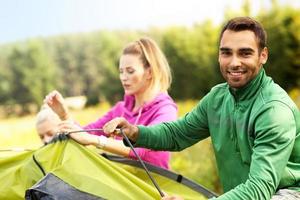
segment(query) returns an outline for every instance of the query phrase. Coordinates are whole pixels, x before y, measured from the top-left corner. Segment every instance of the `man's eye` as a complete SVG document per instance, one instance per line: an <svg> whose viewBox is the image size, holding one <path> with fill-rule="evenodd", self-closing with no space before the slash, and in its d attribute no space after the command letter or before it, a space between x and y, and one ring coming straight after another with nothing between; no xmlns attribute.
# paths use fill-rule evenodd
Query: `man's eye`
<svg viewBox="0 0 300 200"><path fill-rule="evenodd" d="M242 56L247 57L253 54L250 52L242 52L242 54L241 52Z"/></svg>
<svg viewBox="0 0 300 200"><path fill-rule="evenodd" d="M228 51L221 51L221 55L230 55L232 54Z"/></svg>

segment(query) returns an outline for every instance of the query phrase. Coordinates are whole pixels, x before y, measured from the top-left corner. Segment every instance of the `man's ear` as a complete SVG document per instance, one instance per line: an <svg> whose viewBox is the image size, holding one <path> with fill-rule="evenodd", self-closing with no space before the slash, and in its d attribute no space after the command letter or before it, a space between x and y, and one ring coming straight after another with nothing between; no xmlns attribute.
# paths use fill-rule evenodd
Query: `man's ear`
<svg viewBox="0 0 300 200"><path fill-rule="evenodd" d="M260 54L260 58L261 64L265 64L267 62L268 58L268 51L267 47L264 47L261 52Z"/></svg>

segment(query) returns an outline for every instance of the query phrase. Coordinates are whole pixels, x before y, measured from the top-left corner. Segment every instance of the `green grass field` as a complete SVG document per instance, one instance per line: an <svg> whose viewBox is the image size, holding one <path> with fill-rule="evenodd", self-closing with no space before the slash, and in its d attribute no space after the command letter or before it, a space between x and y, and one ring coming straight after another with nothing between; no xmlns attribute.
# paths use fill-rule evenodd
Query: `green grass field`
<svg viewBox="0 0 300 200"><path fill-rule="evenodd" d="M42 145L42 144L36 133L35 126L35 115L28 115L30 116L20 117L19 118L15 117L4 119L0 119L0 146L3 150L3 148L13 148L17 147L28 148L37 148ZM109 110L110 106L108 103L102 103L102 104L94 107L90 107L82 110L71 110L71 114L76 121L83 125L93 121L100 117ZM187 112L192 109L192 107L197 103L194 101L188 101L184 102L178 102L179 113L179 117L183 115Z"/></svg>

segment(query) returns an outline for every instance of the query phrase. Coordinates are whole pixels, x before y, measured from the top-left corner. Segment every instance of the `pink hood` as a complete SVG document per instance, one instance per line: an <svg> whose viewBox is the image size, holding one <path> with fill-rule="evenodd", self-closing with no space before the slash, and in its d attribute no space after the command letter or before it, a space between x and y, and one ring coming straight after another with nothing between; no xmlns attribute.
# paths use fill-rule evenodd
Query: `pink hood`
<svg viewBox="0 0 300 200"><path fill-rule="evenodd" d="M134 106L135 100L134 96L130 96L124 95L124 101L117 102L115 106L108 112L104 116L100 118L96 121L84 127L85 129L102 128L105 123L111 120L116 117L123 117L127 120L132 124L139 125L151 125L163 122L175 120L177 117L177 106L169 95L165 93L159 93L154 100L143 105L138 111L134 112L132 110ZM99 135L104 134L99 132L94 134Z"/></svg>

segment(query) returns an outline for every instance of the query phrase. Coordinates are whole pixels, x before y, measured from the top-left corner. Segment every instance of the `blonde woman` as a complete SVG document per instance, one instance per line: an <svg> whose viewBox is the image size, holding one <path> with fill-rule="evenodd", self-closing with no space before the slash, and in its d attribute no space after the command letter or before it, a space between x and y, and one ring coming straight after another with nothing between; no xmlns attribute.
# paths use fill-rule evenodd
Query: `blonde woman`
<svg viewBox="0 0 300 200"><path fill-rule="evenodd" d="M134 124L139 125L153 125L163 122L172 121L177 118L177 106L167 92L171 83L171 72L167 61L164 55L156 43L151 38L143 38L128 44L123 50L119 63L120 80L124 89L124 99L120 101L108 112L96 121L83 127L85 129L96 129L101 128L109 121L117 117L122 117ZM110 152L134 159L137 159L131 149L123 145L121 138L108 138L103 131L95 131L90 134L84 133L74 133L70 134L71 138L84 145L94 145ZM60 131L69 131L78 130L80 127L71 122L71 117L65 104L62 95L56 91L52 91L44 100L58 115L64 122L60 124ZM142 159L154 165L165 168L169 168L170 153L165 151L158 151L142 148L136 148L135 150Z"/></svg>

